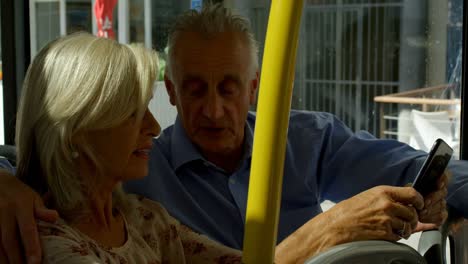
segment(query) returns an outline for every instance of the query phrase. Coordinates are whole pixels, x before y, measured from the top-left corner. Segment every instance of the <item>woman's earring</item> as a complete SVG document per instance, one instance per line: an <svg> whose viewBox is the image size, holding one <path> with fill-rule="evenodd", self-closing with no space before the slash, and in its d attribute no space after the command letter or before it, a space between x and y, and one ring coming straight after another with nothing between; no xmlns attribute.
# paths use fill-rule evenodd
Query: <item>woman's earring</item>
<svg viewBox="0 0 468 264"><path fill-rule="evenodd" d="M72 151L71 154L72 158L75 159L79 157L79 153L76 151Z"/></svg>

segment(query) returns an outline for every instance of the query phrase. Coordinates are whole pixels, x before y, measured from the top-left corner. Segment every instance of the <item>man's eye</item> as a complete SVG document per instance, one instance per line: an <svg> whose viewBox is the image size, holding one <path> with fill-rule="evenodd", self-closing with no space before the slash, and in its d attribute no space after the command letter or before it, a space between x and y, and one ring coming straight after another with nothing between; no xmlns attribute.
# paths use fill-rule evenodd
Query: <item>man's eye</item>
<svg viewBox="0 0 468 264"><path fill-rule="evenodd" d="M184 90L191 96L197 96L202 95L205 89L204 90L204 85L202 82L198 81L188 81L190 82L186 82L184 86Z"/></svg>
<svg viewBox="0 0 468 264"><path fill-rule="evenodd" d="M238 90L238 89L237 85L233 82L224 82L220 87L220 92L225 95L235 95Z"/></svg>
<svg viewBox="0 0 468 264"><path fill-rule="evenodd" d="M231 88L227 87L229 88L222 88L221 90L222 94L226 95L230 95L234 94L235 90Z"/></svg>

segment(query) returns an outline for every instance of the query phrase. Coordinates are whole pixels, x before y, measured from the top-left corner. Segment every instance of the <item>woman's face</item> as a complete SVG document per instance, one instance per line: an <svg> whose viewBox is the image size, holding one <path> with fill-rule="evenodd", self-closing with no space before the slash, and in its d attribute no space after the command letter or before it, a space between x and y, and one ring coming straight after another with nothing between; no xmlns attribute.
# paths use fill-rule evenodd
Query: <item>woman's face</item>
<svg viewBox="0 0 468 264"><path fill-rule="evenodd" d="M132 179L142 178L148 174L148 163L150 151L152 147L152 138L158 135L161 129L158 123L148 109L147 109L142 119L138 121L135 116L132 116L121 124L116 127L88 132L86 136L88 142L92 147L103 167L104 178L115 181L122 181Z"/></svg>

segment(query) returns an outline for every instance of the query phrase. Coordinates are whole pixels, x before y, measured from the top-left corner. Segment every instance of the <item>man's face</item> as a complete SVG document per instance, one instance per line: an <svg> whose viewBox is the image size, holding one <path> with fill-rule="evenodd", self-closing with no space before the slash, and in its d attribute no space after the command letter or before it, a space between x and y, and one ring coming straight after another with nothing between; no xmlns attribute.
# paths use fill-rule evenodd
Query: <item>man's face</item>
<svg viewBox="0 0 468 264"><path fill-rule="evenodd" d="M189 32L179 34L179 41L174 51L174 65L172 65L172 80L166 79L166 85L171 103L177 107L178 113L188 137L206 154L228 154L241 148L243 143L245 122L249 108L255 101L258 79L258 74L252 65L249 50L246 39L242 34L234 32L220 33L209 39L204 38L199 33Z"/></svg>

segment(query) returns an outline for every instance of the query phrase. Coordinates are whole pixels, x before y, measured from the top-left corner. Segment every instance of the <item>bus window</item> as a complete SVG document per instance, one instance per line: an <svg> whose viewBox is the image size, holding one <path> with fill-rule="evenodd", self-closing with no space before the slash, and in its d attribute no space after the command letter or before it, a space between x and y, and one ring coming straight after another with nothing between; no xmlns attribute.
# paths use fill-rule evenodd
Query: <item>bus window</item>
<svg viewBox="0 0 468 264"><path fill-rule="evenodd" d="M365 130L379 138L395 139L406 143L417 149L428 151L436 138L441 138L450 143L458 157L459 152L460 132L462 41L462 0L396 1L344 0L334 1L319 0L306 2L302 19L299 48L297 54L295 81L291 108L334 113L354 131ZM262 48L268 18L269 4L264 1L245 1L237 2L231 1L232 6L251 19L253 27Z"/></svg>
<svg viewBox="0 0 468 264"><path fill-rule="evenodd" d="M306 1L302 17L296 63L296 69L292 103L292 109L320 111L333 113L354 131L365 130L379 138L400 140L416 149L429 151L436 138L443 138L454 150L454 157L459 159L460 149L460 134L463 4L462 0L397 1L374 0L316 0ZM249 17L256 37L259 41L260 55L263 49L270 5L271 1L229 1L229 5L240 13ZM403 242L417 248L420 233ZM335 204L325 200L321 207L326 210Z"/></svg>
<svg viewBox="0 0 468 264"><path fill-rule="evenodd" d="M150 104L149 108L155 115L160 117L158 121L163 129L172 124L176 117L176 109L169 102L163 83L163 79L166 62L166 54L167 32L173 20L178 14L191 8L200 8L202 1L177 1L167 0L161 1L141 0L111 1L89 0L31 0L29 4L30 11L30 36L31 56L33 57L45 44L59 36L68 34L78 31L86 31L90 33L114 38L122 43L131 43L135 42L144 43L146 47L150 47L157 50L159 57L159 73L155 98ZM104 10L96 11L96 2L104 4ZM98 24L96 17L100 17L102 24ZM105 32L99 32L103 27Z"/></svg>

